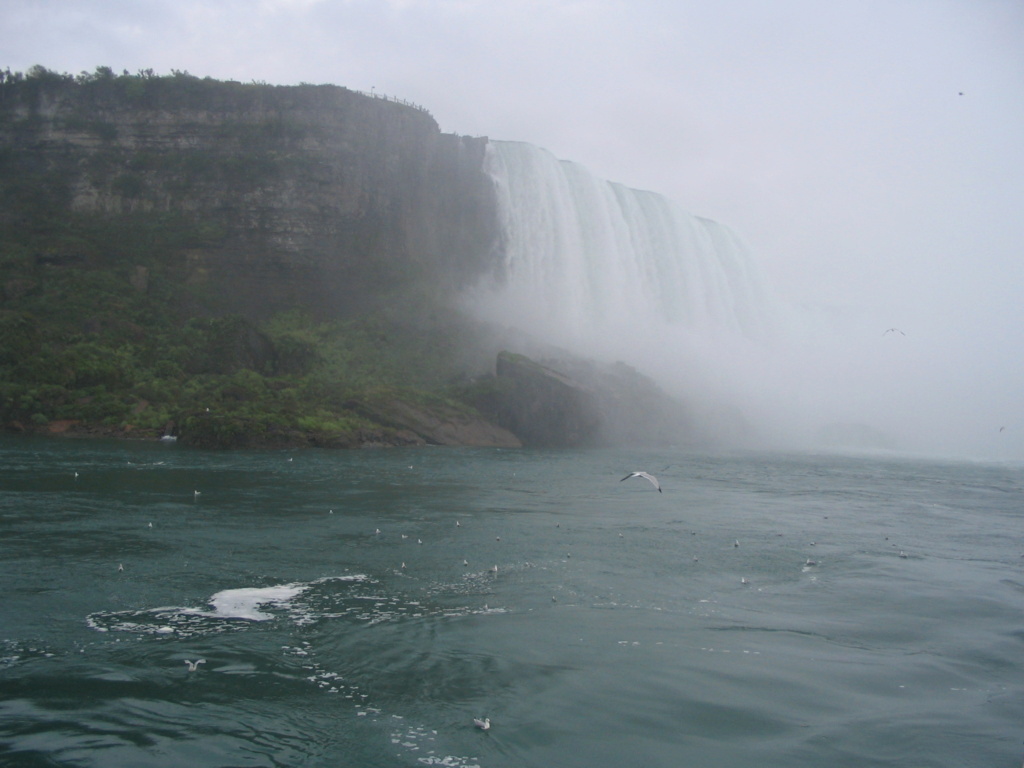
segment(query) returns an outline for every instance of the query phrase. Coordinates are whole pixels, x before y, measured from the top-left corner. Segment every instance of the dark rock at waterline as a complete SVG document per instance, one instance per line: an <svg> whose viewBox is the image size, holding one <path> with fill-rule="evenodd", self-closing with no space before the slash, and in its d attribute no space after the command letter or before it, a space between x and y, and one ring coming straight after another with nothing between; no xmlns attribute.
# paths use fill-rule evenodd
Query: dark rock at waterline
<svg viewBox="0 0 1024 768"><path fill-rule="evenodd" d="M625 363L617 362L609 364L581 358L566 356L544 362L593 392L599 414L600 426L597 437L601 445L636 445L659 446L709 443L708 437L685 405L665 392L651 379Z"/></svg>
<svg viewBox="0 0 1024 768"><path fill-rule="evenodd" d="M598 442L602 423L598 402L594 392L580 383L525 356L503 351L497 358L496 371L499 387L495 389L496 398L492 406L496 422L515 434L527 445L541 447L578 447L592 445Z"/></svg>
<svg viewBox="0 0 1024 768"><path fill-rule="evenodd" d="M607 365L566 355L539 361L503 350L498 356L494 376L479 380L463 395L488 418L513 433L527 446L567 448L618 444L653 445L686 444L700 441L700 435L685 407L660 389L654 382L623 363Z"/></svg>

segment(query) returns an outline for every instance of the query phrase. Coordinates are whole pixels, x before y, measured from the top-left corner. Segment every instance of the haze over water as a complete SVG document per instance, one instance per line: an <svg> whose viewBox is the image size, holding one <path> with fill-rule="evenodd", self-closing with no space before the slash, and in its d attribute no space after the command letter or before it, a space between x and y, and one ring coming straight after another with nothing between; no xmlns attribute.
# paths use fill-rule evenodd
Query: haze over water
<svg viewBox="0 0 1024 768"><path fill-rule="evenodd" d="M0 449L0 763L20 766L429 765L483 766L1011 766L1020 764L1024 698L1020 516L1024 474L1020 466L832 455L613 450L548 452L456 449L208 453L163 445L3 438ZM641 479L619 482L633 468L657 474L663 494ZM472 727L472 718L485 714L494 724L487 734Z"/></svg>

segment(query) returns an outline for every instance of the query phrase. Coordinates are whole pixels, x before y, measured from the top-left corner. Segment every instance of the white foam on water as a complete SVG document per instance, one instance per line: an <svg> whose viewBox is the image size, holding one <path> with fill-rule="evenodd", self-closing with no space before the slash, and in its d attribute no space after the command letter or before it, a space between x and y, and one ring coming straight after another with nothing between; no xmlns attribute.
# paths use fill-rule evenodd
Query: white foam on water
<svg viewBox="0 0 1024 768"><path fill-rule="evenodd" d="M215 609L212 613L193 611L221 618L233 618L257 621L267 621L274 616L259 609L268 606L281 607L312 586L311 584L294 583L272 587L228 589L214 594L208 603Z"/></svg>
<svg viewBox="0 0 1024 768"><path fill-rule="evenodd" d="M370 580L360 573L349 575L324 577L308 582L297 582L265 587L250 587L221 590L210 597L206 604L213 610L181 606L167 606L135 611L99 612L86 617L86 625L99 632L115 631L157 635L174 635L182 637L239 629L249 622L263 622L275 618L273 611L283 611L295 624L303 625L324 617L322 613L296 600L317 585L336 581L358 583Z"/></svg>

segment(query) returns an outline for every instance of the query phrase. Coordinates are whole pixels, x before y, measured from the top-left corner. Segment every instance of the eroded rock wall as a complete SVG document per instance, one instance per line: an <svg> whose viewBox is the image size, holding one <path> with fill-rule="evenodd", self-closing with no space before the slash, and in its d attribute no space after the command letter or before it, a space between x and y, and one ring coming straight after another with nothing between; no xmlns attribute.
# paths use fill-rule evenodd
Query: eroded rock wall
<svg viewBox="0 0 1024 768"><path fill-rule="evenodd" d="M443 134L426 110L333 86L273 86L184 78L115 78L78 83L68 79L0 85L0 151L5 178L34 178L52 212L120 226L143 220L188 222L189 234L178 242L154 243L155 264L143 251L136 255L153 280L167 273L190 286L191 311L236 312L256 319L296 305L327 315L358 313L414 281L430 283L430 290L445 290L474 280L487 268L497 243L494 189L481 168L487 139ZM74 262L81 244L56 242L44 258ZM9 187L5 193L8 225L30 201Z"/></svg>

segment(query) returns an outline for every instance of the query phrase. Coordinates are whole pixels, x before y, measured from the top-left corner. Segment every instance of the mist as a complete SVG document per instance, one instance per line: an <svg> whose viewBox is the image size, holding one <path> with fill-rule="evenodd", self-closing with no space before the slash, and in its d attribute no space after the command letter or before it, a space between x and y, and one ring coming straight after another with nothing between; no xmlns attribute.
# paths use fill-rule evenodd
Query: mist
<svg viewBox="0 0 1024 768"><path fill-rule="evenodd" d="M985 359L953 308L923 329L904 330L887 324L871 310L795 304L781 296L758 265L757 255L726 226L691 214L664 197L597 178L581 165L558 159L545 150L521 143L491 142L488 162L502 211L504 264L495 279L466 297L470 311L490 323L514 330L507 337L525 353L544 354L544 348L634 366L692 408L701 430L726 447L864 451L1002 460L1013 453L1000 404L1015 396L994 380L982 389L971 368L957 370L963 361Z"/></svg>
<svg viewBox="0 0 1024 768"><path fill-rule="evenodd" d="M576 344L608 344L602 354L621 357L696 398L738 402L773 442L815 446L831 425L853 425L847 436L887 435L901 452L1024 461L1024 216L1024 46L1024 6L1015 0L950 0L829 4L807 0L702 2L590 0L479 2L475 0L241 0L114 3L98 0L7 0L0 32L1 65L23 71L36 64L77 74L103 64L116 70L184 70L200 76L279 84L329 83L401 97L427 107L444 131L528 143L631 189L653 190L688 212L717 222L746 244L747 261L761 274L759 306L777 308L782 328L768 339L691 318L671 320L661 332L637 321L586 330L553 322L541 334L572 332ZM569 307L579 297L568 291L561 297Z"/></svg>

